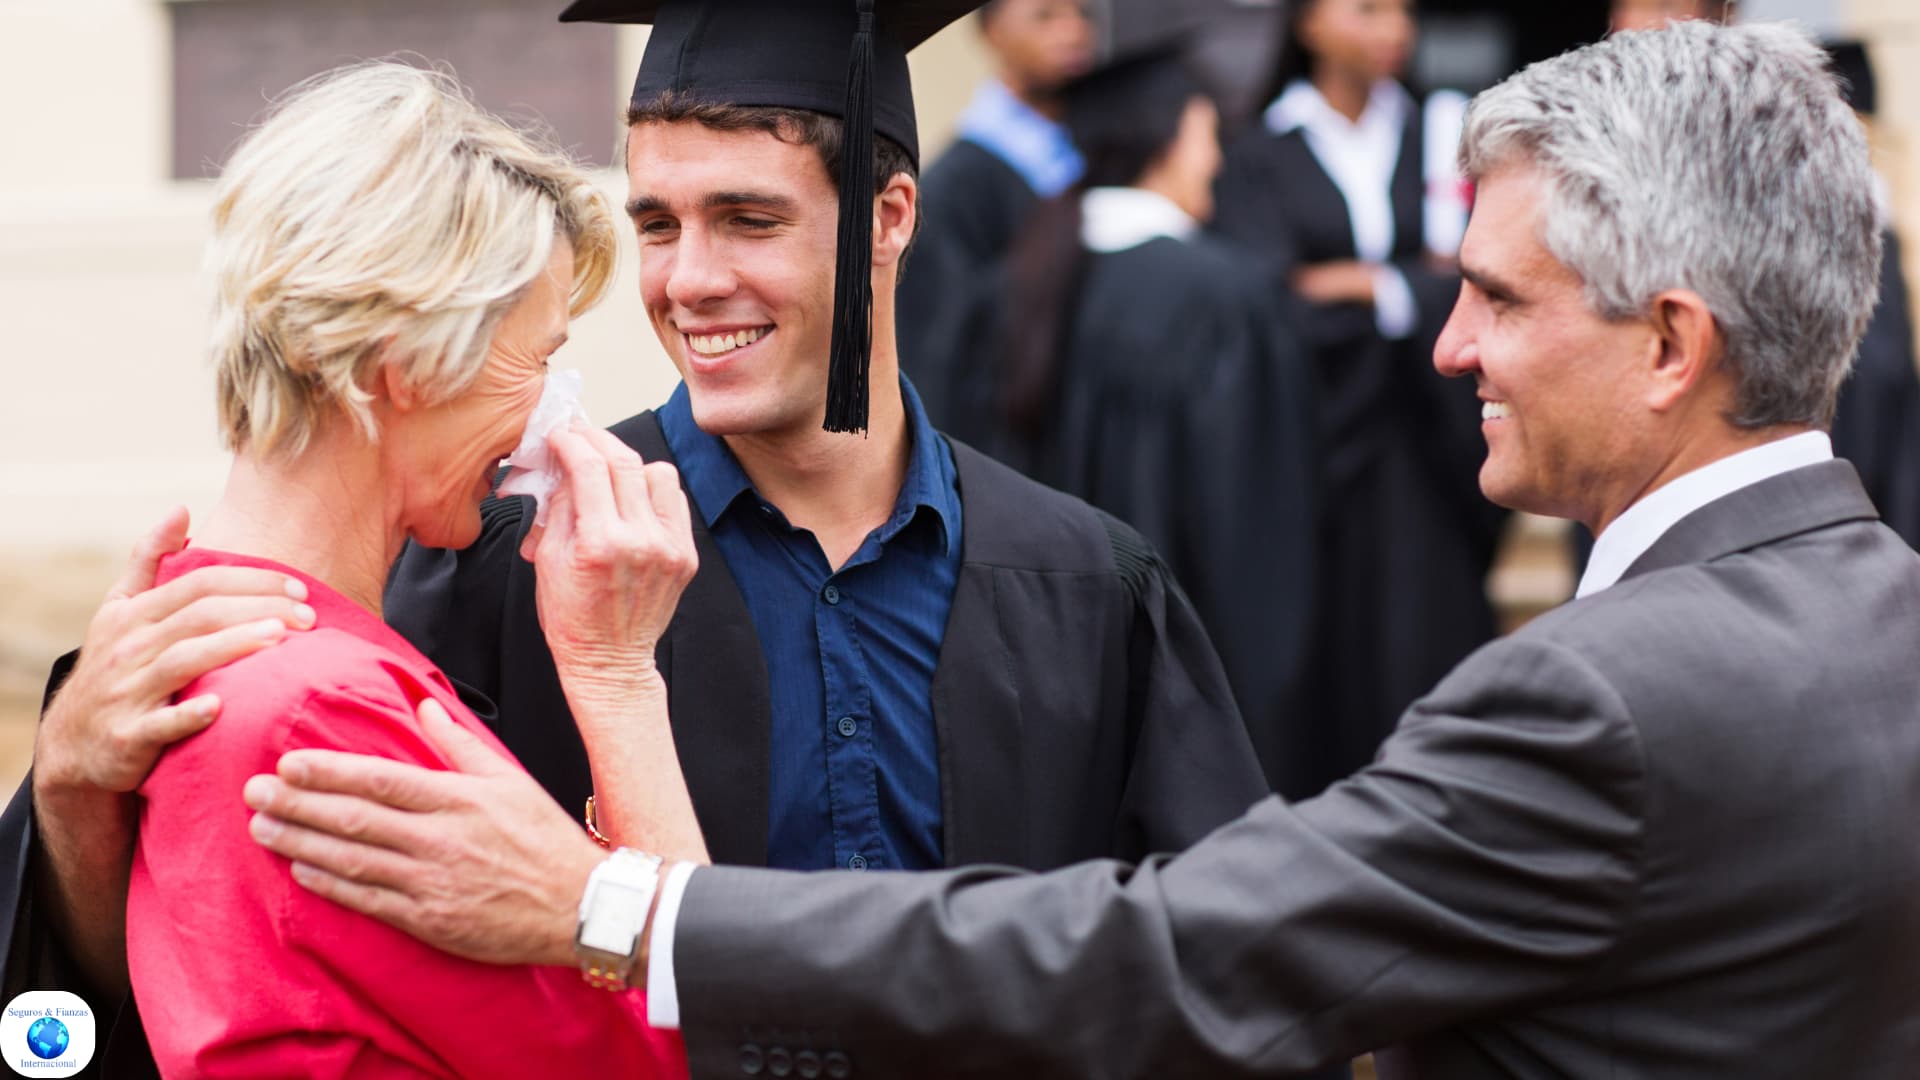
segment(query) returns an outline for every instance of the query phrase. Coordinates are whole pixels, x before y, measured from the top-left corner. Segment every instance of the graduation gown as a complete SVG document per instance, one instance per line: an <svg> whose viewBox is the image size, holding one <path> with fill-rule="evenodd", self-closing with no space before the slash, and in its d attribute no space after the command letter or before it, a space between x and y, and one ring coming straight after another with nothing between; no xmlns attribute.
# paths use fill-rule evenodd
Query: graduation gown
<svg viewBox="0 0 1920 1080"><path fill-rule="evenodd" d="M956 412L945 391L957 374L978 361L979 354L956 329L971 313L971 307L983 284L990 281L1039 196L1015 169L981 144L961 137L927 168L921 183L921 229L899 280L896 298L902 367L921 395L923 405L934 427L949 431Z"/></svg>
<svg viewBox="0 0 1920 1080"><path fill-rule="evenodd" d="M1391 342L1379 335L1370 305L1309 306L1302 325L1315 361L1320 443L1319 590L1309 699L1321 759L1302 763L1281 793L1302 799L1367 764L1404 709L1495 631L1485 584L1506 515L1480 495L1476 474L1485 454L1473 381L1444 379L1432 368L1432 349L1460 287L1457 275L1430 267L1423 254L1423 109L1410 109L1390 189L1396 238L1389 262L1406 278L1420 312L1419 327L1409 339ZM1346 200L1298 129L1279 136L1261 127L1232 145L1216 187L1216 233L1263 259L1281 281L1299 266L1357 257Z"/></svg>
<svg viewBox="0 0 1920 1080"><path fill-rule="evenodd" d="M955 443L954 452L963 507L963 560L931 693L942 786L944 852L950 865L989 862L1044 869L1099 855L1129 858L1182 847L1246 810L1266 789L1222 671L1197 618L1153 550L1126 526ZM397 565L387 592L388 620L455 680L496 705L495 733L565 807L580 807L592 789L589 768L536 617L532 568L516 554L530 523L526 499L490 500L481 539L464 553L410 548ZM746 606L717 546L696 514L694 531L701 564L658 648L677 746L695 810L715 862L763 866L767 858L769 695L763 655ZM653 414L646 412L611 429L648 460L673 460Z"/></svg>
<svg viewBox="0 0 1920 1080"><path fill-rule="evenodd" d="M1920 550L1920 372L1916 372L1913 325L1898 239L1890 233L1885 236L1880 303L1866 331L1851 374L1841 390L1831 431L1836 454L1852 461L1884 521L1913 546Z"/></svg>
<svg viewBox="0 0 1920 1080"><path fill-rule="evenodd" d="M1164 557L1214 641L1270 782L1285 784L1302 761L1316 758L1312 725L1300 723L1301 692L1311 628L1314 551L1314 440L1310 371L1290 321L1293 313L1250 261L1213 238L1160 236L1124 250L1090 254L1073 319L1053 419L1033 438L1016 433L998 416L991 364L975 365L958 393L968 404L957 432L1039 481L1082 498L1136 527ZM999 294L981 303L968 341L1005 340L1004 304Z"/></svg>
<svg viewBox="0 0 1920 1080"><path fill-rule="evenodd" d="M1246 810L1268 792L1220 664L1198 619L1154 551L1134 530L1076 499L1048 490L957 442L953 447L963 505L963 563L931 692L941 768L944 848L949 864L997 863L1041 870L1106 855L1135 861L1152 852L1179 850ZM386 594L387 619L448 674L463 698L563 807L577 811L592 790L589 768L535 614L532 568L516 554L531 520L529 498L489 499L480 540L464 552L409 547L394 568ZM711 536L694 515L700 566L658 648L681 765L713 859L721 863L764 865L767 845L769 696L764 661L747 608ZM113 1076L155 1075L132 999L111 1001L86 986L33 902L35 837L29 776L0 819L0 914L7 919L5 978L11 988L73 988L100 1011L102 1051L89 1073ZM650 411L611 429L649 460L672 460ZM71 666L71 655L57 665L49 694Z"/></svg>

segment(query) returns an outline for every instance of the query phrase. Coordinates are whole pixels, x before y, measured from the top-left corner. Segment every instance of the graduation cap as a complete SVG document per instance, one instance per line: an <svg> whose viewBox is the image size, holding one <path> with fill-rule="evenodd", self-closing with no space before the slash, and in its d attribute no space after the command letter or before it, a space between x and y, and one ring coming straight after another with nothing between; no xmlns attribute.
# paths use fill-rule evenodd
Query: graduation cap
<svg viewBox="0 0 1920 1080"><path fill-rule="evenodd" d="M874 135L882 135L901 145L918 167L919 149L906 53L982 3L977 0L580 0L563 11L560 21L652 24L652 29L634 86L633 103L643 104L671 91L700 103L800 109L841 118L844 128L834 312L825 427L831 431L853 432L866 430L872 322L871 255Z"/></svg>
<svg viewBox="0 0 1920 1080"><path fill-rule="evenodd" d="M1088 186L1131 184L1174 138L1188 103L1196 96L1211 96L1188 59L1197 32L1187 26L1114 54L1062 88L1065 126L1088 163Z"/></svg>

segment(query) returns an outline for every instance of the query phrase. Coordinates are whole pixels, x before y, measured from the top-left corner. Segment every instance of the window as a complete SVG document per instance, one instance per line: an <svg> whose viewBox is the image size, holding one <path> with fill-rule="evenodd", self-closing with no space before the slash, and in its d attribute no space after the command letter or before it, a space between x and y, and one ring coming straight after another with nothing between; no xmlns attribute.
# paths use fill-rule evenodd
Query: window
<svg viewBox="0 0 1920 1080"><path fill-rule="evenodd" d="M348 62L405 52L413 62L448 63L484 107L517 122L538 119L573 153L598 165L610 165L621 128L624 95L617 64L617 35L610 26L558 24L560 4L504 0L169 0L173 43L173 175L177 178L212 177L243 134L274 97L303 78Z"/></svg>

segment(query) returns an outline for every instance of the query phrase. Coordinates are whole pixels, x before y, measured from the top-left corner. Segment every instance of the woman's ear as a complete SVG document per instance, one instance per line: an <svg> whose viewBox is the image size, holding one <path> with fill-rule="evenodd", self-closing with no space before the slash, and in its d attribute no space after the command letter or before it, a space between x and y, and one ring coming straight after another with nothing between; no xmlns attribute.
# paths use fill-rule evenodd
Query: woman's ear
<svg viewBox="0 0 1920 1080"><path fill-rule="evenodd" d="M378 365L375 386L369 389L376 398L384 398L396 412L405 413L414 410L420 403L420 394L398 362L384 358Z"/></svg>

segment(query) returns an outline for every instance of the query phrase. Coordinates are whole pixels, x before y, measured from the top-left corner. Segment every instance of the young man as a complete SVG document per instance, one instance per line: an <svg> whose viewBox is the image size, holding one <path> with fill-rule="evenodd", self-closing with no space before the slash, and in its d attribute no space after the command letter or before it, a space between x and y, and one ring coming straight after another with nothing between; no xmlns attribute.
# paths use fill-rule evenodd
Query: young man
<svg viewBox="0 0 1920 1080"><path fill-rule="evenodd" d="M1181 847L1242 812L1267 790L1218 662L1191 608L1153 552L1129 527L943 439L927 422L894 354L893 284L915 233L917 144L904 52L972 4L884 4L866 33L850 0L755 0L751 3L575 4L568 18L654 21L631 107L629 209L642 246L642 288L652 324L687 381L666 406L613 427L648 460L675 460L693 505L701 565L657 651L695 808L715 861L796 868L911 869L989 862L1041 869L1101 855L1135 858ZM481 540L465 552L411 550L389 581L386 615L462 687L515 755L567 807L581 808L593 778L541 633L529 565L518 554L533 522L520 499L489 503ZM34 836L64 827L24 792L15 798L16 940L49 940L113 961L113 939L63 916L82 897L113 891L99 856L35 867ZM71 787L168 733L151 724L144 739L92 743L83 724L46 752ZM872 52L854 89L861 116L845 124L848 42ZM98 698L97 665L65 692L82 701ZM16 902L39 885L57 900L39 910Z"/></svg>
<svg viewBox="0 0 1920 1080"><path fill-rule="evenodd" d="M1281 1076L1374 1047L1383 1078L1561 1076L1908 1078L1919 1055L1920 927L1920 558L1886 527L1822 430L1874 302L1881 250L1865 142L1814 45L1789 27L1687 24L1622 36L1529 68L1474 102L1462 147L1480 198L1460 256L1467 285L1435 355L1440 371L1474 381L1485 404L1483 491L1504 506L1580 519L1600 537L1577 600L1475 653L1408 713L1376 764L1307 803L1268 802L1180 855L1132 866L1100 861L1043 875L982 871L854 877L712 867L669 872L670 889L637 898L651 1002L672 994L695 1075L720 1076L810 1054L874 1076ZM467 949L445 926L558 964L596 853L566 826L506 837L457 804L516 783L297 754L248 788L274 850L331 869L303 875L324 891L442 944ZM421 847L426 837L549 851L572 885L534 902ZM280 822L340 833L345 821L399 857L370 874L365 847ZM338 796L374 790L416 814Z"/></svg>

